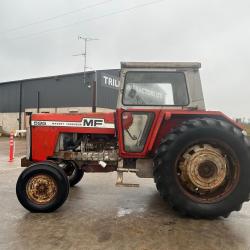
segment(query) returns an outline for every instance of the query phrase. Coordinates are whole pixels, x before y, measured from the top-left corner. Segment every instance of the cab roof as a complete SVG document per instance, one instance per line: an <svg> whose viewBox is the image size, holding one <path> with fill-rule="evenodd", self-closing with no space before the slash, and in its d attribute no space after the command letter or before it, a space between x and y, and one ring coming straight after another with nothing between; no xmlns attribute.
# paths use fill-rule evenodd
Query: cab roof
<svg viewBox="0 0 250 250"><path fill-rule="evenodd" d="M190 68L197 69L201 68L201 63L197 62L121 62L121 68Z"/></svg>

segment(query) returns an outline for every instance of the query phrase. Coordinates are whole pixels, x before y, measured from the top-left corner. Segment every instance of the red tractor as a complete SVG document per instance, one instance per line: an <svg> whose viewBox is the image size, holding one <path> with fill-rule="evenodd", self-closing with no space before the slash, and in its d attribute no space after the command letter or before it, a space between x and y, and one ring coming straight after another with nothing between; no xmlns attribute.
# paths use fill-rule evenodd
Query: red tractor
<svg viewBox="0 0 250 250"><path fill-rule="evenodd" d="M233 211L241 210L242 203L249 200L250 186L250 144L246 136L246 132L235 122L220 112L206 111L199 74L200 63L121 63L121 69L120 82L121 86L118 97L118 104L115 112L105 113L61 114L33 114L30 123L30 131L27 137L27 156L22 161L22 166L29 166L19 176L16 187L17 198L24 207L32 212L50 212L60 207L66 201L70 188L81 180L85 172L104 172L117 171L117 185L136 185L123 183L123 172L134 172L140 178L154 178L158 190L163 199L167 201L172 208L185 215L197 218L212 218L220 216L226 217Z"/></svg>

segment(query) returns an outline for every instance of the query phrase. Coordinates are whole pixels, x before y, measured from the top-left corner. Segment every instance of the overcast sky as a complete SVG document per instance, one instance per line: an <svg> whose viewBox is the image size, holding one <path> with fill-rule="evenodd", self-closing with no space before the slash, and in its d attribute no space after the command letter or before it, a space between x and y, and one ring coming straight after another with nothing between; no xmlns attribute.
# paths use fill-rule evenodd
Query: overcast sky
<svg viewBox="0 0 250 250"><path fill-rule="evenodd" d="M99 69L120 68L120 61L198 61L202 63L201 76L206 105L209 110L220 110L233 117L242 116L250 118L250 0L244 0L165 0L161 1L147 0L54 0L0 0L0 82L19 79L76 72L83 71L83 58L71 56L82 52L84 42L77 39L78 35L82 35L100 39L89 43L88 51L88 65L93 69Z"/></svg>

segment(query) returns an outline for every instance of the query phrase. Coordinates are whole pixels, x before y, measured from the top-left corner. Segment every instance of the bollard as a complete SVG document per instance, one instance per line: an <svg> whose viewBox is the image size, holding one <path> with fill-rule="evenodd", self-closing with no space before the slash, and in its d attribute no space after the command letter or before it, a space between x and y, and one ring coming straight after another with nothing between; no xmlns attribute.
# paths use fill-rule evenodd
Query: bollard
<svg viewBox="0 0 250 250"><path fill-rule="evenodd" d="M12 132L10 133L9 146L9 162L13 162L14 156L14 133Z"/></svg>

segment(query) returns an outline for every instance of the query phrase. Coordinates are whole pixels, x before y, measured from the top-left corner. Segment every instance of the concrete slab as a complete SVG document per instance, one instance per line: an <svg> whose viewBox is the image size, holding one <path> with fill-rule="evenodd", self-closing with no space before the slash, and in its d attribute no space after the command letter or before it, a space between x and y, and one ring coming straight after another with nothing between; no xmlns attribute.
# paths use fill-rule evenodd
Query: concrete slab
<svg viewBox="0 0 250 250"><path fill-rule="evenodd" d="M245 250L250 249L250 203L244 205L240 212L231 214L229 218L209 221L205 220L197 220L182 218L171 210L166 203L162 201L151 179L140 179L133 175L126 176L128 181L140 183L140 188L133 188L115 187L115 173L105 174L85 174L82 182L70 191L69 197L63 206L54 213L46 214L33 214L25 210L19 203L15 194L15 188L16 180L22 169L18 167L20 157L25 151L24 141L16 141L18 155L13 164L9 164L5 155L8 150L7 139L0 139L0 209L1 213L0 234L0 249L112 249L116 250L131 249L147 250L152 249L172 250L179 249L205 250L218 249L234 249Z"/></svg>

